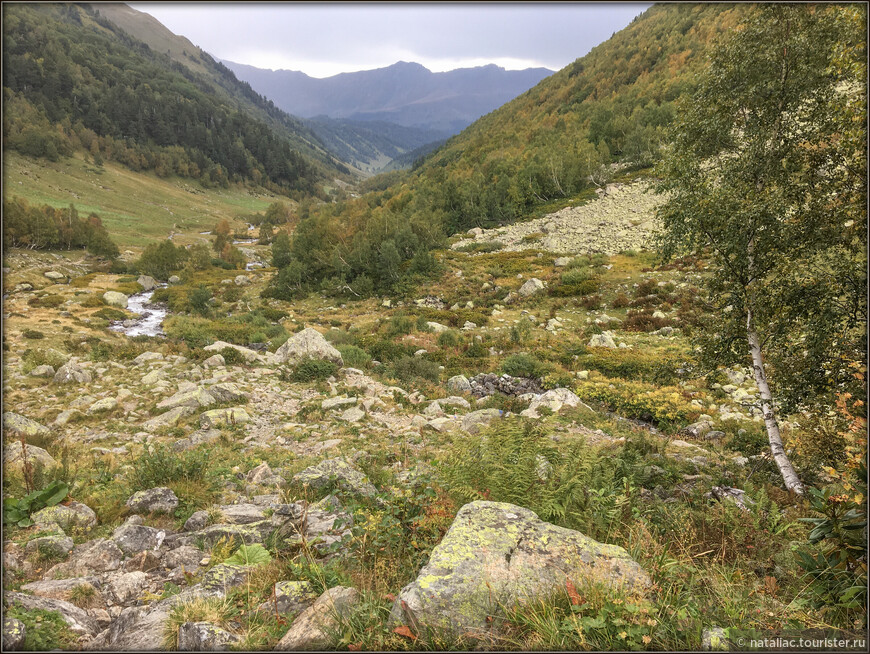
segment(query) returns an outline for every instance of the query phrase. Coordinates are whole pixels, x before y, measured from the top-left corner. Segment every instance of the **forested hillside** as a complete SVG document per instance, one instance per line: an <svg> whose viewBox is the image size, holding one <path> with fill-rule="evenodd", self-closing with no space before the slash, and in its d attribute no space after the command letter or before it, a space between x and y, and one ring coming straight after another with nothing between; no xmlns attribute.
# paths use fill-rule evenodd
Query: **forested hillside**
<svg viewBox="0 0 870 654"><path fill-rule="evenodd" d="M97 164L112 159L134 170L153 170L160 176L176 175L196 179L206 185L225 185L232 181L247 181L287 193L320 194L320 179L340 172L312 133L235 79L231 72L201 52L198 58L213 74L207 75L194 71L132 37L99 14L99 5L4 5L4 139L6 147L29 156L53 159L84 149Z"/></svg>

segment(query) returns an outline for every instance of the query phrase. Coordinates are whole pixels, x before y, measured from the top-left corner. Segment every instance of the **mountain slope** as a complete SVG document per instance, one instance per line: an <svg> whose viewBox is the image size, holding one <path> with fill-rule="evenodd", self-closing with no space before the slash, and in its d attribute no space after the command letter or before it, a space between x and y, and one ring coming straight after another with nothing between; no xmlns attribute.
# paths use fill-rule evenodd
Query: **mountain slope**
<svg viewBox="0 0 870 654"><path fill-rule="evenodd" d="M477 118L503 104L533 86L553 72L543 68L509 71L494 65L435 73L416 63L399 62L384 68L337 75L322 79L312 78L300 72L283 70L271 71L226 61L226 65L254 88L289 113L304 117L321 116L359 120L386 121L409 127L418 127L456 133Z"/></svg>
<svg viewBox="0 0 870 654"><path fill-rule="evenodd" d="M225 184L232 180L266 184L284 192L318 193L319 181L343 172L308 129L236 80L232 73L203 53L196 53L198 63L208 74L197 72L138 40L97 12L102 5L4 5L4 92L6 103L4 134L6 146L27 155L53 157L84 149L98 161L111 158L135 170L155 170L158 174L197 178L207 184ZM175 37L152 19L138 32ZM125 12L128 27L145 14Z"/></svg>

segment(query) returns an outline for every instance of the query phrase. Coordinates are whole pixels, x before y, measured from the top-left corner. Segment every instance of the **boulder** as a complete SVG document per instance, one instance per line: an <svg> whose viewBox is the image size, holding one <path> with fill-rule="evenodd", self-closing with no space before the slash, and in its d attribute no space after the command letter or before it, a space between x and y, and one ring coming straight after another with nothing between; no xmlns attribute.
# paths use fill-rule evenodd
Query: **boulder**
<svg viewBox="0 0 870 654"><path fill-rule="evenodd" d="M605 331L600 334L593 335L588 343L588 347L599 347L616 348L617 346L615 342L611 331Z"/></svg>
<svg viewBox="0 0 870 654"><path fill-rule="evenodd" d="M293 477L294 481L305 484L317 489L324 488L335 482L341 488L349 492L372 497L378 492L365 475L340 458L326 459L319 464L307 468L298 473Z"/></svg>
<svg viewBox="0 0 870 654"><path fill-rule="evenodd" d="M493 408L474 411L465 415L462 419L461 428L465 431L471 434L475 434L488 425L492 421L501 417L503 413L500 409Z"/></svg>
<svg viewBox="0 0 870 654"><path fill-rule="evenodd" d="M100 580L96 577L91 576L89 577L79 577L68 579L38 581L25 584L20 589L29 594L44 598L57 599L68 601L71 591L81 586L85 586L97 590L101 585Z"/></svg>
<svg viewBox="0 0 870 654"><path fill-rule="evenodd" d="M156 288L157 284L156 280L152 277L145 275L140 275L137 280L137 283L142 287L144 292L150 291Z"/></svg>
<svg viewBox="0 0 870 654"><path fill-rule="evenodd" d="M109 306L113 306L119 308L126 309L128 305L128 296L123 293L112 291L108 291L103 294L103 299Z"/></svg>
<svg viewBox="0 0 870 654"><path fill-rule="evenodd" d="M48 428L33 420L19 414L7 411L3 413L3 427L6 432L18 436L45 436L51 433Z"/></svg>
<svg viewBox="0 0 870 654"><path fill-rule="evenodd" d="M441 333L447 331L449 331L449 327L440 323L432 321L427 321L427 326L435 333Z"/></svg>
<svg viewBox="0 0 870 654"><path fill-rule="evenodd" d="M572 257L559 257L554 260L554 267L565 267L569 265L572 260Z"/></svg>
<svg viewBox="0 0 870 654"><path fill-rule="evenodd" d="M338 586L327 590L318 598L316 602L300 614L293 622L289 630L275 646L275 650L318 650L327 649L330 643L330 635L337 628L340 618L346 617L359 600L359 595L356 589Z"/></svg>
<svg viewBox="0 0 870 654"><path fill-rule="evenodd" d="M309 607L318 597L313 587L309 581L280 581L275 584L274 589L275 604L274 607L276 612L283 615L290 614L297 614Z"/></svg>
<svg viewBox="0 0 870 654"><path fill-rule="evenodd" d="M87 529L97 524L97 516L91 508L81 502L71 501L67 504L51 506L42 509L31 516L34 523L41 524L57 524L62 530L67 531L73 528L80 528Z"/></svg>
<svg viewBox="0 0 870 654"><path fill-rule="evenodd" d="M157 651L165 649L164 640L166 627L169 621L171 606L169 602L162 602L148 606L134 606L123 609L119 615L104 632L88 644L88 649L93 650L118 651L132 650L147 651Z"/></svg>
<svg viewBox="0 0 870 654"><path fill-rule="evenodd" d="M530 297L544 290L544 283L540 280L536 278L533 278L526 281L520 288L518 292L521 297Z"/></svg>
<svg viewBox="0 0 870 654"><path fill-rule="evenodd" d="M236 384L227 382L211 385L208 390L209 394L213 396L218 402L241 402L249 399L250 394L241 390Z"/></svg>
<svg viewBox="0 0 870 654"><path fill-rule="evenodd" d="M554 413L558 413L563 407L573 408L579 406L587 407L573 392L565 388L557 388L548 391L538 396L534 399L526 410L522 411L520 415L536 419L540 417L538 410L544 406Z"/></svg>
<svg viewBox="0 0 870 654"><path fill-rule="evenodd" d="M74 383L89 383L93 380L91 374L80 366L77 362L71 360L58 369L53 379L54 382L59 384Z"/></svg>
<svg viewBox="0 0 870 654"><path fill-rule="evenodd" d="M130 496L126 502L126 506L130 508L133 513L149 513L153 512L170 513L174 512L179 506L179 500L175 494L170 488L164 487L158 487L146 490L139 491Z"/></svg>
<svg viewBox="0 0 870 654"><path fill-rule="evenodd" d="M206 359L202 363L203 368L217 367L222 367L226 365L224 357L220 354L216 354Z"/></svg>
<svg viewBox="0 0 870 654"><path fill-rule="evenodd" d="M46 365L48 364L34 367L29 374L33 377L48 378L54 376L56 372L54 368L50 365Z"/></svg>
<svg viewBox="0 0 870 654"><path fill-rule="evenodd" d="M361 408L356 406L345 410L340 416L340 419L347 422L355 423L360 421L366 416L365 411Z"/></svg>
<svg viewBox="0 0 870 654"><path fill-rule="evenodd" d="M9 605L14 604L20 605L26 610L39 609L49 611L57 611L73 632L77 634L89 637L95 636L99 631L99 626L96 621L88 615L85 611L66 601L62 600L32 596L15 592L5 592L4 597L5 603Z"/></svg>
<svg viewBox="0 0 870 654"><path fill-rule="evenodd" d="M28 554L39 553L50 557L59 558L64 557L72 551L74 547L74 543L72 538L61 534L53 535L34 538L27 543L25 550Z"/></svg>
<svg viewBox="0 0 870 654"><path fill-rule="evenodd" d="M235 350L242 355L247 363L253 363L259 360L259 355L252 349L238 345L229 343L222 341L216 341L216 342L203 348L206 351L212 351L220 353L223 349L228 348Z"/></svg>
<svg viewBox="0 0 870 654"><path fill-rule="evenodd" d="M177 284L181 281L180 277L176 275L173 275L168 278L168 283L171 284Z"/></svg>
<svg viewBox="0 0 870 654"><path fill-rule="evenodd" d="M110 397L98 400L88 408L87 413L89 415L111 411L118 407L118 402L116 398Z"/></svg>
<svg viewBox="0 0 870 654"><path fill-rule="evenodd" d="M15 651L19 650L23 647L26 636L26 629L24 624L15 618L9 617L4 617L3 622L2 647L2 651Z"/></svg>
<svg viewBox="0 0 870 654"><path fill-rule="evenodd" d="M238 286L245 286L250 285L251 281L249 277L245 275L237 275L234 279L234 283Z"/></svg>
<svg viewBox="0 0 870 654"><path fill-rule="evenodd" d="M498 622L487 619L502 608L511 608L522 602L550 596L564 588L569 579L579 588L586 582L602 583L631 592L643 592L653 584L646 572L621 547L599 543L579 532L546 523L530 510L506 503L476 501L462 507L450 528L414 581L402 589L393 606L390 619L393 624L406 624L417 630L432 628L455 634L485 634Z"/></svg>
<svg viewBox="0 0 870 654"><path fill-rule="evenodd" d="M173 427L183 418L196 412L195 408L187 406L178 406L143 423L143 429L150 432L165 427Z"/></svg>
<svg viewBox="0 0 870 654"><path fill-rule="evenodd" d="M217 409L206 411L200 415L200 428L207 429L217 428L225 425L230 425L243 424L251 421L251 417L243 407L230 407L228 408Z"/></svg>
<svg viewBox="0 0 870 654"><path fill-rule="evenodd" d="M126 604L140 597L143 593L144 587L148 579L148 575L142 571L131 571L112 578L108 585L108 591L114 599L116 604Z"/></svg>
<svg viewBox="0 0 870 654"><path fill-rule="evenodd" d="M55 271L48 271L44 273L45 277L51 280L56 281L61 280L66 278L65 274Z"/></svg>
<svg viewBox="0 0 870 654"><path fill-rule="evenodd" d="M163 400L157 404L157 408L164 409L171 409L179 407L187 407L195 409L212 405L216 402L215 398L207 391L202 388L195 388L194 390L182 391L177 392L172 396Z"/></svg>
<svg viewBox="0 0 870 654"><path fill-rule="evenodd" d="M459 393L471 392L471 384L467 377L463 375L457 375L450 378L447 383L447 388L450 392Z"/></svg>
<svg viewBox="0 0 870 654"><path fill-rule="evenodd" d="M139 365L147 362L154 361L159 361L164 360L164 356L162 353L150 351L147 351L137 356L133 361L134 365Z"/></svg>
<svg viewBox="0 0 870 654"><path fill-rule="evenodd" d="M329 361L343 367L343 360L340 352L327 342L321 334L312 328L307 328L288 339L275 353L276 359L281 362L293 365L305 359L319 359Z"/></svg>
<svg viewBox="0 0 870 654"><path fill-rule="evenodd" d="M356 405L358 401L357 397L336 396L338 397L334 397L328 398L322 401L321 406L322 409L327 410L343 407L352 406Z"/></svg>
<svg viewBox="0 0 870 654"><path fill-rule="evenodd" d="M130 555L149 550L155 550L159 548L166 536L165 531L142 525L134 524L127 522L116 529L113 533L112 538L117 545L125 554Z"/></svg>
<svg viewBox="0 0 870 654"><path fill-rule="evenodd" d="M178 651L225 651L230 649L230 645L237 643L241 639L236 635L228 632L213 624L206 622L185 622L178 629Z"/></svg>

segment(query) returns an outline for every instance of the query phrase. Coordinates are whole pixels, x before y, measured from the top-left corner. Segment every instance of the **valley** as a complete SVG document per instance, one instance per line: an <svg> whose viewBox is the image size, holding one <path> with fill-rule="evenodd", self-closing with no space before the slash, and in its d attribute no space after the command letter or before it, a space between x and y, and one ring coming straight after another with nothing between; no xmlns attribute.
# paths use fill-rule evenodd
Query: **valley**
<svg viewBox="0 0 870 654"><path fill-rule="evenodd" d="M386 126L352 116L298 119L242 83L193 43L125 5L4 7L4 59L16 58L3 90L12 109L4 122L3 377L3 651L406 651L727 651L774 633L847 639L844 651L862 651L867 624L866 562L866 100L862 87L866 12L857 7L656 5L587 55L474 122L408 168L375 174L393 158L423 147L442 125ZM783 82L767 63L794 56L782 107L760 89ZM137 99L125 111L115 103L123 92Z"/></svg>

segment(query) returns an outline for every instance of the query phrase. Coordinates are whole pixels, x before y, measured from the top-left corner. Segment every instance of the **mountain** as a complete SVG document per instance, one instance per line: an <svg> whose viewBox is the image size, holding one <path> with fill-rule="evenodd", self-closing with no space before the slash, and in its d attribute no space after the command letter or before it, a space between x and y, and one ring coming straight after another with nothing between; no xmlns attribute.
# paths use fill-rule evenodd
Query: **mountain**
<svg viewBox="0 0 870 654"><path fill-rule="evenodd" d="M230 70L147 15L122 5L4 4L3 79L5 107L4 146L28 156L54 158L84 150L97 162L107 158L136 170L152 170L162 177L174 175L199 179L201 183L224 185L232 181L262 184L278 192L321 195L324 181L350 173L326 149L307 127L236 79Z"/></svg>
<svg viewBox="0 0 870 654"><path fill-rule="evenodd" d="M225 65L258 92L271 99L286 112L306 118L324 115L329 118L389 122L404 126L437 130L450 134L456 133L481 116L493 110L535 85L554 72L542 67L511 72L494 65L434 73L417 63L399 62L387 67L373 70L340 74L322 79L313 78L301 72L284 70L265 70L224 60Z"/></svg>

